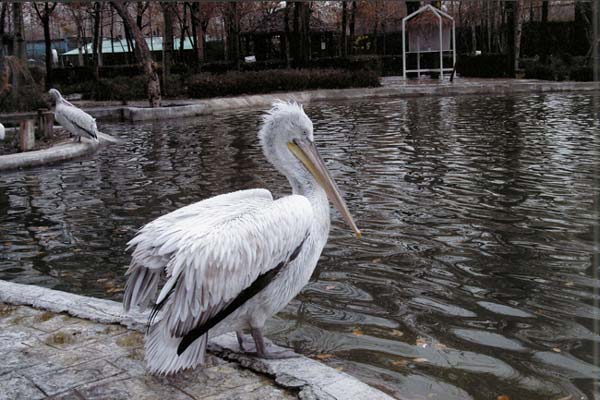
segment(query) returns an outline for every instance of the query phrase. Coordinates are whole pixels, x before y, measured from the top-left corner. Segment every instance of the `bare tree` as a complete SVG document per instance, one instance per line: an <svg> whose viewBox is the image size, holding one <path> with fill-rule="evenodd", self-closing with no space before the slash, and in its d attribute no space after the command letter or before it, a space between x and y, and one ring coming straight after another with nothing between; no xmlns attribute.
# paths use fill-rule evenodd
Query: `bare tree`
<svg viewBox="0 0 600 400"><path fill-rule="evenodd" d="M125 4L123 1L111 1L112 6L120 16L124 24L129 30L134 37L136 44L134 48L136 57L139 63L141 63L148 81L148 99L151 107L159 107L161 103L161 94L159 77L158 77L156 64L152 59L150 51L141 30L129 13Z"/></svg>
<svg viewBox="0 0 600 400"><path fill-rule="evenodd" d="M173 43L174 40L173 35L173 3L165 2L161 3L163 11L164 28L163 33L163 61L162 65L163 79L163 86L166 90L167 79L170 74L170 68L172 63Z"/></svg>
<svg viewBox="0 0 600 400"><path fill-rule="evenodd" d="M50 6L49 2L44 2L43 9L35 2L33 2L33 6L43 26L45 45L45 58L46 74L45 85L48 90L52 84L52 71L53 61L52 46L50 32L50 18L58 3L53 3Z"/></svg>

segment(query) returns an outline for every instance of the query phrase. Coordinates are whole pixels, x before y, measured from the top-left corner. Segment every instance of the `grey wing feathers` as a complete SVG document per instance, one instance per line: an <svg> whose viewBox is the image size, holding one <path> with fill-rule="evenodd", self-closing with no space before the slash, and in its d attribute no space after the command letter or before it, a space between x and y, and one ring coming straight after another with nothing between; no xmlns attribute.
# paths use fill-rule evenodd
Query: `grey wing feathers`
<svg viewBox="0 0 600 400"><path fill-rule="evenodd" d="M86 136L97 140L97 126L96 121L93 117L82 110L71 105L63 104L59 104L57 108L56 112L61 114L61 116L70 126L64 126L74 134L80 136Z"/></svg>
<svg viewBox="0 0 600 400"><path fill-rule="evenodd" d="M150 300L155 296L161 275L165 273L180 240L183 240L187 229L195 224L210 226L215 224L214 209L229 209L229 215L221 214L222 220L242 213L250 205L254 206L254 202L268 202L273 200L269 191L262 189L250 189L221 195L189 205L162 216L142 227L138 233L128 244L129 248L135 248L132 255L132 261L126 273L128 277L123 302L125 310L129 310L133 306L139 306L142 310L146 308ZM247 203L245 208L243 200L255 200Z"/></svg>

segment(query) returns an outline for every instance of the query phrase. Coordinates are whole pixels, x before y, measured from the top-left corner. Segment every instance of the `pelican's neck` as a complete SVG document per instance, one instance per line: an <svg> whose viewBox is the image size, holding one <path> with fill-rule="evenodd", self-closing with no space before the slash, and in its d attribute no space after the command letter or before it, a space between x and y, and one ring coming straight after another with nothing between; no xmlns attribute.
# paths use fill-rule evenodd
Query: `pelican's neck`
<svg viewBox="0 0 600 400"><path fill-rule="evenodd" d="M318 184L312 175L305 171L301 173L292 175L294 176L286 175L292 187L292 193L295 195L300 195L306 197L311 204L316 218L315 223L316 234L326 239L328 235L330 226L330 210L328 198L322 186Z"/></svg>

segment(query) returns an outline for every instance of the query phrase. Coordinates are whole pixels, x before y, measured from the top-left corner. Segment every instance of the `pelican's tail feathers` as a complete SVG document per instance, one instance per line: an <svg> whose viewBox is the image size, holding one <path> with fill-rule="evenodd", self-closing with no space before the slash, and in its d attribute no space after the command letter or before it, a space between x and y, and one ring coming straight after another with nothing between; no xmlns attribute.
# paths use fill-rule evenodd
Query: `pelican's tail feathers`
<svg viewBox="0 0 600 400"><path fill-rule="evenodd" d="M132 263L127 272L128 278L123 299L123 304L125 311L129 311L132 306L139 306L141 311L145 310L151 299L155 297L160 279L161 271L160 269L150 269L138 264Z"/></svg>
<svg viewBox="0 0 600 400"><path fill-rule="evenodd" d="M202 336L186 349L181 355L177 355L177 350L182 338L172 337L169 332L164 321L160 321L152 327L146 337L145 351L146 357L147 367L149 374L164 375L173 374L188 368L193 368L204 363L208 339L208 335Z"/></svg>

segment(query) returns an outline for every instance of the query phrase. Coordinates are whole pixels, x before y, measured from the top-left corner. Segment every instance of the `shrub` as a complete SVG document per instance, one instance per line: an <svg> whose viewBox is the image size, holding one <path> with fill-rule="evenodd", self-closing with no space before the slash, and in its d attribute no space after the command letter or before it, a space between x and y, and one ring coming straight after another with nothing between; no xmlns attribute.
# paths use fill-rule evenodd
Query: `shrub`
<svg viewBox="0 0 600 400"><path fill-rule="evenodd" d="M267 93L281 91L290 91L314 89L320 88L325 89L359 87L371 87L380 85L378 75L371 71L347 71L332 69L307 69L305 70L271 70L256 72L230 72L218 75L201 75L194 77L188 86L188 93L190 97L201 98L249 94Z"/></svg>
<svg viewBox="0 0 600 400"><path fill-rule="evenodd" d="M92 91L84 94L83 99L92 99L98 101L102 101L117 100L121 101L143 99L147 98L147 79L143 76L138 76L134 77L118 77L111 79L100 79L95 83Z"/></svg>
<svg viewBox="0 0 600 400"><path fill-rule="evenodd" d="M16 90L11 88L8 93L4 93L0 98L0 112L21 112L34 111L40 108L50 108L50 105L44 92L38 85L25 85L20 87Z"/></svg>
<svg viewBox="0 0 600 400"><path fill-rule="evenodd" d="M508 63L507 56L503 54L483 54L481 55L460 55L456 65L456 72L464 77L476 77L487 78L508 77Z"/></svg>
<svg viewBox="0 0 600 400"><path fill-rule="evenodd" d="M537 63L533 63L525 68L525 78L528 79L554 80L554 72L550 65Z"/></svg>
<svg viewBox="0 0 600 400"><path fill-rule="evenodd" d="M580 66L582 67L577 67L573 68L570 72L570 79L574 81L592 81L593 79L593 74L592 67L590 66Z"/></svg>

